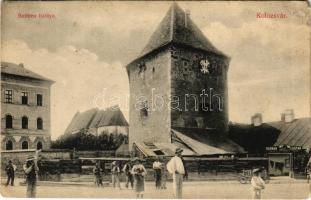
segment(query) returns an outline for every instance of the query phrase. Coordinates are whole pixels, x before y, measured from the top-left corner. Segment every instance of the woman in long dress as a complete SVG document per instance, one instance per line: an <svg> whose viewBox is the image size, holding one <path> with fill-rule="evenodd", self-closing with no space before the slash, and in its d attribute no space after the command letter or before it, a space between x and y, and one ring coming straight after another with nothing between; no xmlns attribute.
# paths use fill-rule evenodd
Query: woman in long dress
<svg viewBox="0 0 311 200"><path fill-rule="evenodd" d="M134 185L137 197L138 198L143 198L144 192L144 181L145 183L144 179L146 174L146 170L144 166L142 164L141 160L139 158L135 158L134 161L135 164L134 165L132 169L132 173L134 177L135 183L135 185Z"/></svg>

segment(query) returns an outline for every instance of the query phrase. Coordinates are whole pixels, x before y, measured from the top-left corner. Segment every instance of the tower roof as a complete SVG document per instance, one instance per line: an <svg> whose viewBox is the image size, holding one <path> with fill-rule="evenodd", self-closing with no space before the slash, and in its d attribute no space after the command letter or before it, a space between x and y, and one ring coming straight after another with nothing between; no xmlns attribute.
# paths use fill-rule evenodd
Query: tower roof
<svg viewBox="0 0 311 200"><path fill-rule="evenodd" d="M194 23L190 18L188 13L181 9L177 4L178 3L173 3L173 4L168 11L163 19L160 23L155 31L152 35L147 44L141 53L138 58L142 57L154 51L159 48L171 43L183 45L206 51L215 53L219 55L226 56L221 51L217 50Z"/></svg>

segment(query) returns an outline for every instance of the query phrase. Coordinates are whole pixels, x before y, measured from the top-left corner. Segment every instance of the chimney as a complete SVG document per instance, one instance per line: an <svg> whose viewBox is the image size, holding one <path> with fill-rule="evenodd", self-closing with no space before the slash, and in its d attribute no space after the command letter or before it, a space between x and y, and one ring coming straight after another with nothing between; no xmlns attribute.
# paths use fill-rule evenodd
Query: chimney
<svg viewBox="0 0 311 200"><path fill-rule="evenodd" d="M262 123L262 114L261 113L257 113L255 114L251 117L251 119L252 125L256 126L260 126Z"/></svg>
<svg viewBox="0 0 311 200"><path fill-rule="evenodd" d="M281 121L288 123L292 122L295 118L294 115L294 110L292 109L287 109L282 113L281 114Z"/></svg>
<svg viewBox="0 0 311 200"><path fill-rule="evenodd" d="M24 67L23 63L21 63L17 66L24 68Z"/></svg>
<svg viewBox="0 0 311 200"><path fill-rule="evenodd" d="M184 18L185 16L184 23L186 24L184 24L187 29L189 21L190 17L189 19L190 15L190 10L185 10L185 14Z"/></svg>

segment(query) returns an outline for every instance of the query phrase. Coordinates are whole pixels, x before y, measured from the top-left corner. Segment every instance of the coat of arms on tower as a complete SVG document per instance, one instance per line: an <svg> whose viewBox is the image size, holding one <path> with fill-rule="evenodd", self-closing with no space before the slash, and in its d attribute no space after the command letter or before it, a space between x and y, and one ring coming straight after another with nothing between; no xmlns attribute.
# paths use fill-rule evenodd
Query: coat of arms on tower
<svg viewBox="0 0 311 200"><path fill-rule="evenodd" d="M210 65L209 61L206 59L205 60L201 60L200 63L200 71L204 74L209 74L210 73L209 69Z"/></svg>

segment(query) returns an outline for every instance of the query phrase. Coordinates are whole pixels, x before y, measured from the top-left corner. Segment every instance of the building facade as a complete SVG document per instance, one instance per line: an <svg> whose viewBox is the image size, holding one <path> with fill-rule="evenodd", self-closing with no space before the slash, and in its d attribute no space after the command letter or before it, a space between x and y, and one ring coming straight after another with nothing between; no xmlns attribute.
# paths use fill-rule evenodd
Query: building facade
<svg viewBox="0 0 311 200"><path fill-rule="evenodd" d="M267 122L263 122L263 117L261 113L257 113L251 117L252 124L245 124L231 123L229 126L229 134L230 138L245 149L250 157L256 156L259 157L267 157L268 162L267 167L270 175L278 176L291 175L298 176L305 173L305 168L309 158L309 153L311 149L311 117L299 118L295 118L294 111L293 109L287 109L279 115L281 116L279 121Z"/></svg>
<svg viewBox="0 0 311 200"><path fill-rule="evenodd" d="M31 149L49 149L51 139L50 110L50 104L51 106L50 98L51 86L54 82L25 68L22 64L17 65L17 64L2 62L1 65L1 149L4 150Z"/></svg>
<svg viewBox="0 0 311 200"><path fill-rule="evenodd" d="M175 136L179 136L185 139L180 143L184 143L187 140L196 146L204 147L205 140L210 137L215 138L216 143L212 142L216 148L222 146L217 143L219 135L225 135L228 130L228 106L227 73L230 59L224 54L215 48L194 23L190 18L189 12L182 10L175 2L171 7L151 37L149 41L138 58L127 65L127 69L130 85L130 122L129 145L134 144L142 146L146 144L153 148L158 145L173 143ZM214 148L212 144L207 144L206 149ZM195 138L188 138L196 135L206 139ZM226 152L218 148L216 152ZM225 138L226 142L232 143Z"/></svg>

